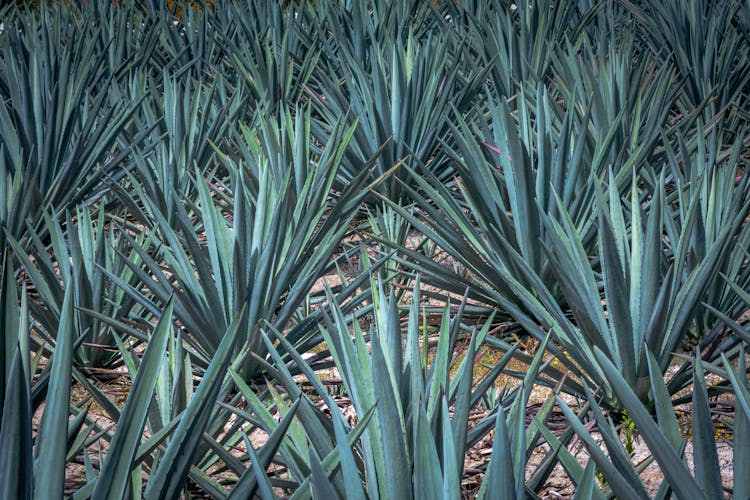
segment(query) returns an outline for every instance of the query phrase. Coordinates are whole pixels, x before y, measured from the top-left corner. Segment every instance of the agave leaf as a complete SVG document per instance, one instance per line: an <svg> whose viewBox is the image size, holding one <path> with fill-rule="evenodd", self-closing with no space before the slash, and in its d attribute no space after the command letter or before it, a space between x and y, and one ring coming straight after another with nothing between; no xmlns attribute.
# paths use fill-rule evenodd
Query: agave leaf
<svg viewBox="0 0 750 500"><path fill-rule="evenodd" d="M454 439L455 450L456 477L463 477L464 459L468 426L468 419L470 410L473 406L472 401L472 389L474 369L474 360L478 339L486 334L492 321L491 317L483 329L482 333L474 332L469 340L464 359L456 375L458 382L455 394L451 433ZM451 458L444 454L444 460L448 461ZM448 413L444 413L445 419Z"/></svg>
<svg viewBox="0 0 750 500"><path fill-rule="evenodd" d="M594 460L590 460L585 467L581 481L577 484L573 500L581 500L593 498L596 485L595 478L595 473L596 469Z"/></svg>
<svg viewBox="0 0 750 500"><path fill-rule="evenodd" d="M164 455L159 461L159 465L152 473L144 494L148 498L154 495L176 498L188 474L195 454L202 440L202 434L212 414L215 401L231 360L231 354L234 350L237 333L244 307L226 331L218 349L176 429L171 437Z"/></svg>
<svg viewBox="0 0 750 500"><path fill-rule="evenodd" d="M593 460L606 479L613 491L618 497L629 498L647 498L647 495L643 492L642 487L636 490L634 485L631 485L619 471L608 457L602 451L589 432L578 419L574 412L559 398L558 403L561 407L568 421L578 435L586 445L592 460Z"/></svg>
<svg viewBox="0 0 750 500"><path fill-rule="evenodd" d="M297 412L301 400L298 398L284 415L278 425L269 436L269 438L257 454L252 450L252 446L249 444L248 452L257 456L251 457L252 465L240 477L229 498L252 498L259 485L263 491L267 480L265 472L284 439L290 424L295 416Z"/></svg>
<svg viewBox="0 0 750 500"><path fill-rule="evenodd" d="M722 359L729 375L730 379L742 411L735 410L733 447L734 471L733 494L735 498L741 498L750 495L750 479L742 472L750 467L750 395L747 382L739 379L732 369L727 359L724 355ZM747 365L744 354L745 350L742 344L738 364L738 374L746 374Z"/></svg>
<svg viewBox="0 0 750 500"><path fill-rule="evenodd" d="M0 292L0 337L2 341L0 359L0 394L4 395L10 379L10 368L21 340L27 334L22 334L20 322L25 318L27 312L22 313L19 307L18 292L13 269L10 263L10 259L5 257L3 264L2 282ZM24 371L28 371L28 361L23 366ZM22 348L26 346L21 345L21 352L29 352ZM2 412L0 408L0 421L2 418ZM25 354L22 358L28 359ZM23 300L26 301L24 292Z"/></svg>
<svg viewBox="0 0 750 500"><path fill-rule="evenodd" d="M204 490L213 498L223 499L227 497L227 490L216 480L194 465L190 469L189 476L192 482L196 483L200 488Z"/></svg>
<svg viewBox="0 0 750 500"><path fill-rule="evenodd" d="M428 419L422 408L419 408L414 437L414 473L413 477L414 491L415 498L437 498L441 496L442 490L442 476L439 457L431 431Z"/></svg>
<svg viewBox="0 0 750 500"><path fill-rule="evenodd" d="M0 488L5 498L16 498L28 500L32 498L34 483L34 467L32 451L32 420L28 376L24 370L21 351L17 348L9 370L9 378L5 390L5 397L3 403L3 416L0 425L0 437L5 444L0 448L0 471L6 480L0 482Z"/></svg>
<svg viewBox="0 0 750 500"><path fill-rule="evenodd" d="M180 414L167 423L139 446L134 459L134 463L140 463L158 447L163 443L172 432L176 428L180 421L182 413Z"/></svg>
<svg viewBox="0 0 750 500"><path fill-rule="evenodd" d="M102 407L109 417L111 419L116 422L119 418L121 411L117 405L110 400L108 396L83 374L77 369L73 368L73 378L84 387L89 394L94 398L98 405Z"/></svg>
<svg viewBox="0 0 750 500"><path fill-rule="evenodd" d="M349 452L341 452L339 448L340 441L337 441L337 448L333 449L323 461L323 468L328 471L334 470L338 463L341 463L342 468L347 467L346 463L346 456L352 454L351 449L362 436L376 414L376 408L372 407L364 416L355 429L345 436L346 440L344 446L349 447ZM365 493L361 480L358 475L356 482L350 483L346 473L344 473L347 495L357 495L359 491L364 498ZM308 494L310 477L307 477L299 486L295 492L290 498L296 500L303 498ZM371 482L367 486L369 490L376 489ZM340 415L336 420L343 420L343 416ZM359 484L358 488L355 484Z"/></svg>
<svg viewBox="0 0 750 500"><path fill-rule="evenodd" d="M693 376L693 397L692 414L693 442L695 473L696 482L700 485L707 498L720 498L723 494L721 475L712 420L703 368L699 351L696 355Z"/></svg>
<svg viewBox="0 0 750 500"><path fill-rule="evenodd" d="M625 274L621 264L624 259L617 255L617 242L626 236L622 234L615 234L615 227L609 218L601 213L600 218L600 240L602 267L605 285L605 292L610 329L612 337L617 340L616 344L617 350L612 353L626 380L636 382L637 359L634 347L633 328L627 296L621 291L630 289L630 285L626 280ZM624 227L619 229L624 232Z"/></svg>
<svg viewBox="0 0 750 500"><path fill-rule="evenodd" d="M659 428L671 446L675 451L679 451L682 447L682 440L679 426L672 402L666 385L664 381L664 377L652 353L648 349L648 363L651 387L654 401Z"/></svg>
<svg viewBox="0 0 750 500"><path fill-rule="evenodd" d="M440 332L435 358L431 366L429 389L429 396L427 402L427 411L431 421L435 413L439 408L440 399L447 389L446 385L449 375L450 359L453 341L455 340L454 329L450 327L449 304L447 304L443 313L441 321Z"/></svg>
<svg viewBox="0 0 750 500"><path fill-rule="evenodd" d="M598 349L596 355L606 373L610 378L615 392L646 442L673 489L680 497L706 498L702 489L696 482L682 463L679 456L653 420L646 409L613 365ZM598 461L599 467L603 467Z"/></svg>
<svg viewBox="0 0 750 500"><path fill-rule="evenodd" d="M380 382L374 384L374 392L378 402L377 409L385 458L385 463L379 465L386 471L386 480L385 489L392 498L406 498L412 495L411 483L402 471L411 469L411 462L407 454L407 445L405 441L405 429L404 414L398 401L393 383L393 375L387 363L373 330L373 341L375 345L372 349L372 379Z"/></svg>
<svg viewBox="0 0 750 500"><path fill-rule="evenodd" d="M372 409L380 416L379 405L374 381L378 380L373 374L374 367L366 346L364 336L358 323L354 323L354 337L353 341L347 337L336 333L348 331L347 322L337 302L331 300L334 323L328 328L321 328L324 338L331 352L335 364L341 374L344 385L358 414ZM384 432L377 420L363 437L364 446L372 452L365 455L366 470L368 477L377 477L375 481L371 480L369 487L370 491L382 491L388 483L385 466L386 461L385 440L378 434ZM331 293L327 292L329 299L333 297Z"/></svg>
<svg viewBox="0 0 750 500"><path fill-rule="evenodd" d="M442 425L441 433L442 441L441 455L442 463L442 494L443 498L453 498L460 497L461 489L461 480L463 475L459 473L459 467L458 463L463 460L463 456L460 456L457 451L459 447L466 448L465 443L460 441L457 442L453 434L448 405L447 398L443 397L440 418Z"/></svg>
<svg viewBox="0 0 750 500"><path fill-rule="evenodd" d="M631 458L624 446L618 433L610 419L606 418L600 408L596 403L594 395L587 389L586 395L590 405L591 411L597 423L597 427L605 444L611 463L625 481L629 485L635 490L641 498L649 496L640 480L638 471L631 461ZM613 485L613 492L617 486Z"/></svg>
<svg viewBox="0 0 750 500"><path fill-rule="evenodd" d="M534 422L542 435L553 450L551 458L545 459L545 465L551 474L551 469L555 466L558 460L566 472L576 485L580 484L583 481L584 469L571 452L564 445L574 434L572 429L568 429L560 440L535 416ZM601 500L605 498L598 487L593 490L591 498L595 498ZM532 479L528 482L532 482L535 479L532 475ZM537 482L532 485L534 486L541 484ZM595 463L592 459L591 463Z"/></svg>
<svg viewBox="0 0 750 500"><path fill-rule="evenodd" d="M750 415L750 391L748 391L748 385L742 377L743 372L740 368L746 364L741 355L742 350L739 350L740 356L738 356L738 369L737 373L732 369L732 365L725 353L721 353L721 358L726 371L727 377L730 382L735 393L739 404L744 414Z"/></svg>
<svg viewBox="0 0 750 500"><path fill-rule="evenodd" d="M515 487L514 470L510 437L507 429L505 412L501 404L496 410L495 425L495 432L490 460L487 470L487 475L480 488L479 498L485 499L489 495L503 500L515 498Z"/></svg>
<svg viewBox="0 0 750 500"><path fill-rule="evenodd" d="M35 497L44 498L60 498L63 494L66 470L66 461L68 420L70 412L70 393L74 334L73 317L73 287L67 287L57 334L57 340L52 360L47 401L37 437L36 451L38 458L35 467Z"/></svg>
<svg viewBox="0 0 750 500"><path fill-rule="evenodd" d="M87 422L88 412L88 408L84 408L82 412L81 410L69 424L67 433L68 437L66 460L67 463L74 458L81 450L87 437L90 433L92 427L87 427L85 432L82 431Z"/></svg>
<svg viewBox="0 0 750 500"><path fill-rule="evenodd" d="M169 338L173 308L173 299L166 304L164 311L155 328L139 366L109 447L106 460L103 465L92 498L120 498L124 496L128 485L128 481L145 424L147 413Z"/></svg>
<svg viewBox="0 0 750 500"><path fill-rule="evenodd" d="M304 454L300 453L299 459L304 461L297 464L300 469L300 478L306 476L309 471L309 463L303 460L310 455L306 448L309 441L320 454L327 455L334 447L330 439L329 426L324 425L312 404L308 399L304 398L299 411L299 419L304 423L304 427L300 427L296 436L297 449L302 450ZM271 371L277 370L275 374L275 379L282 383L291 395L299 397L302 393L269 337L261 331L263 340L274 361L275 366ZM272 391L276 405L283 404L282 398ZM331 409L337 406L328 397ZM320 383L314 376L311 380ZM294 430L288 433L295 435ZM323 388L322 395L326 392ZM291 447L286 451L292 451ZM273 389L269 385L269 390Z"/></svg>
<svg viewBox="0 0 750 500"><path fill-rule="evenodd" d="M337 446L336 451L340 461L342 474L347 488L346 491L347 498L355 500L364 500L365 494L359 472L356 465L354 456L351 449L351 444L348 439L344 429L343 419L337 412L333 418L333 422ZM360 422L359 426L364 425Z"/></svg>
<svg viewBox="0 0 750 500"><path fill-rule="evenodd" d="M248 455L251 461L251 464L257 478L260 498L267 500L277 498L273 491L270 481L265 472L260 465L260 460L253 447L246 435L242 434L248 451Z"/></svg>
<svg viewBox="0 0 750 500"><path fill-rule="evenodd" d="M313 448L310 448L310 460L312 472L311 489L312 487L312 498L321 500L326 499L336 500L341 498L339 494L336 491L333 485L329 480L327 475L323 469L322 465Z"/></svg>

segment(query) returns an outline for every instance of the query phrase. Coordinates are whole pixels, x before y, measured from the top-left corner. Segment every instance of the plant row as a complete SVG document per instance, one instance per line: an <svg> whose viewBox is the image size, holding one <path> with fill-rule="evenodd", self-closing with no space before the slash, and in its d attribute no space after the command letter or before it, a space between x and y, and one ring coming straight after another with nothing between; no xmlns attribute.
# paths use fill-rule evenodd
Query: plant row
<svg viewBox="0 0 750 500"><path fill-rule="evenodd" d="M175 498L185 496L291 498L541 498L561 468L579 498L744 498L750 496L750 384L747 367L750 297L750 133L750 8L746 2L628 0L403 2L394 1L230 2L48 2L0 9L0 460L0 495L4 498ZM120 402L102 386L112 379L125 380L127 396ZM482 445L492 447L485 464L467 467L467 456ZM633 458L633 428L650 452L645 462ZM729 448L734 476L721 471L719 452ZM658 484L646 483L642 472L653 462L660 472ZM692 418L687 432L679 417L687 407Z"/></svg>

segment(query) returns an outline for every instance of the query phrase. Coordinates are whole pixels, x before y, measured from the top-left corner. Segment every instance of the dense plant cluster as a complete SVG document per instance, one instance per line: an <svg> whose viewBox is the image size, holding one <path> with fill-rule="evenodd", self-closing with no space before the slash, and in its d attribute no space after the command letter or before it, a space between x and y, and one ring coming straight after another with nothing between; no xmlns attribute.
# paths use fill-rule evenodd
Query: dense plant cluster
<svg viewBox="0 0 750 500"><path fill-rule="evenodd" d="M162 1L106 2L73 0L8 5L0 15L0 498L408 498L543 498L552 474L564 475L578 498L750 498L750 386L747 367L750 297L750 2L737 0L413 1L324 0L312 2ZM735 474L723 474L718 450L728 450ZM483 463L467 465L467 456L478 448L488 449ZM656 485L641 474L652 462L659 473ZM125 386L123 398L106 388L113 379ZM636 441L645 443L646 459L634 458Z"/></svg>

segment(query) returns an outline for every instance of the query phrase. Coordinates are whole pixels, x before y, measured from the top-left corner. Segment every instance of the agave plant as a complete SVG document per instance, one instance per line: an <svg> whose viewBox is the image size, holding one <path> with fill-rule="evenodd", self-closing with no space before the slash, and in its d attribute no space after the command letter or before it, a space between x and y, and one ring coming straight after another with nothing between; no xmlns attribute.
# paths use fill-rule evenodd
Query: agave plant
<svg viewBox="0 0 750 500"><path fill-rule="evenodd" d="M637 6L629 2L625 3L644 25L652 51L661 54L661 60L671 63L687 81L682 90L684 96L680 101L680 112L689 113L691 109L705 106L704 118L710 123L728 106L737 104L736 100L744 91L749 78L747 68L749 63L750 47L737 28L737 19L742 8L742 2L713 4L690 0L681 8L658 2L645 2ZM669 47L668 51L661 50L664 43Z"/></svg>
<svg viewBox="0 0 750 500"><path fill-rule="evenodd" d="M87 406L88 398L77 404L71 404L71 385L76 379L90 390L94 399L111 412L118 429L108 449L112 458L106 462L105 473L98 483L110 491L119 491L119 498L134 484L130 471L164 440L166 433L156 434L141 448L137 448L142 438L143 416L147 412L168 337L171 308L169 304L162 319L155 327L139 365L137 374L122 413L74 367L74 357L86 333L79 330L73 305L77 291L75 286L67 287L60 307L58 328L53 335L55 342L48 345L36 333L31 320L26 288L19 294L10 269L6 269L3 296L6 300L3 306L2 342L3 346L3 402L0 414L0 433L5 443L0 454L0 473L5 480L1 486L4 496L11 498L59 498L63 496L71 461L82 454L88 466L88 448L107 432L88 416ZM95 481L79 492L90 495ZM37 352L33 350L34 342L41 345ZM40 417L37 427L35 414Z"/></svg>
<svg viewBox="0 0 750 500"><path fill-rule="evenodd" d="M371 284L379 292L374 296L372 324L367 335L357 322L347 318L329 292L331 318L321 328L348 400L357 416L358 423L352 429L319 377L281 333L273 329L264 338L274 358L267 368L293 399L299 394L298 386L273 344L278 341L280 351L290 353L295 367L301 367L316 396L322 399L331 415L332 422L321 429L322 434L312 434L320 425L319 417L297 410L298 421L291 424L289 442L280 447L280 462L289 472L293 498L356 496L360 498L397 495L401 498L456 497L460 495L465 451L495 429L493 451L479 497L517 498L526 492L525 467L531 450L544 438L534 422L527 429L525 407L542 362L542 352L533 360L523 384L505 389L486 411L485 417L472 427L468 426L469 414L493 392L497 378L514 354L509 352L479 380L475 380L475 357L487 337L491 321L469 330L465 353L457 359L454 354L458 339L463 333L461 305L452 320L449 306L442 311L435 352L429 355L418 280L414 286L408 318L402 327L398 302L392 292L386 296L381 282ZM242 391L254 411L263 411L257 396L247 386ZM553 405L545 403L535 422L542 422ZM236 383L242 388L241 378L235 374ZM273 423L269 413L262 420Z"/></svg>
<svg viewBox="0 0 750 500"><path fill-rule="evenodd" d="M236 19L237 29L228 32L224 30L222 41L227 47L229 72L252 90L251 108L263 107L268 112L278 113L286 106L293 107L301 103L309 80L319 61L320 53L315 24L310 23L312 7L303 5L285 9L281 2L268 2L258 5L225 5L229 15Z"/></svg>
<svg viewBox="0 0 750 500"><path fill-rule="evenodd" d="M7 237L13 237L25 248L29 243L31 234L38 234L42 239L45 232L44 215L55 209L58 215L82 202L92 202L106 191L103 180L117 169L127 168L127 156L130 149L146 137L147 131L136 132L125 140L126 128L139 103L117 99L111 90L116 85L99 63L100 53L91 26L67 9L45 3L37 14L31 12L8 19L3 34L3 49L0 54L0 174L0 252L7 253Z"/></svg>
<svg viewBox="0 0 750 500"><path fill-rule="evenodd" d="M114 368L120 364L119 352L109 322L118 322L129 334L136 330L121 323L126 318L137 327L145 324L150 313L129 297L108 275L117 277L118 283L127 283L131 286L139 286L138 278L128 264L139 259L126 240L117 233L112 225L108 225L103 204L98 210L82 209L67 213L63 225L50 214L44 218L51 240L49 247L36 235L32 235L27 252L16 239L11 238L9 242L38 296L29 303L32 316L43 330L53 339L62 315L64 298L68 289L73 289L74 330L83 334L73 357L76 368L89 373Z"/></svg>
<svg viewBox="0 0 750 500"><path fill-rule="evenodd" d="M656 410L656 421L644 404L633 391L617 369L598 349L596 353L607 376L611 377L612 385L664 475L664 479L654 498L670 498L673 493L680 498L691 496L697 498L723 498L724 494L716 445L717 441L709 401L703 361L698 354L694 359L692 405L692 437L694 468L689 468L684 458L686 438L682 438L678 421L664 378L655 358L649 354L649 391ZM588 396L593 414L609 454L605 455L594 441L589 430L580 424L579 419L563 401L559 402L589 451L592 459L602 473L613 493L619 497L636 498L650 498L638 476L639 472L632 463L611 420L606 418L596 405L596 397L589 391ZM734 418L733 463L734 471L732 492L736 497L746 495L750 487L747 476L743 472L749 466L746 448L749 433L748 418L750 411L744 343L737 352L738 372L726 356L722 356L720 365L708 365L712 371L730 381L732 393L736 401Z"/></svg>
<svg viewBox="0 0 750 500"><path fill-rule="evenodd" d="M600 386L608 387L591 351L591 345L607 352L633 386L646 379L643 341L646 337L663 370L694 324L705 316L701 303L708 289L713 286L715 299L739 308L736 294L718 278L719 272L741 273L745 267L741 247L730 257L728 241L742 242L746 236L742 225L747 209L742 187L726 181L732 170L714 174L696 167L690 187L693 197L667 195L666 185L650 162L677 157L663 140L667 114L645 118L637 127L622 123L622 109L631 109L637 118L643 103L660 103L668 108L674 99L669 71L643 73L644 66L631 66L624 56L614 52L592 72L576 68L572 58L560 68L556 88L575 103L579 94L592 97L581 119L575 107L559 108L544 86L538 85L534 118L524 99L517 102L518 125L508 105L490 107L491 122L477 116L474 127L459 117L452 133L460 148L450 152L462 176L457 194L426 173L414 178L424 195L410 191L425 216L417 217L403 208L401 214L466 267L472 276L465 280L416 252L402 249L414 266L428 273L432 281L453 292L465 282L477 288L474 298L507 311L523 330L540 339L550 327L574 362L568 365L575 374L582 368ZM600 71L613 75L614 89L594 86L592 75ZM692 154L686 145L682 161L701 161L702 148ZM592 135L596 146L574 135L575 126ZM688 257L688 241L707 242ZM705 217L711 217L710 236L702 234ZM607 179L606 194L598 195L600 180ZM705 338L703 329L699 335L709 345L716 336L716 332ZM630 210L621 200L630 191ZM650 194L643 193L641 186L655 186ZM681 215L672 216L673 199ZM722 196L728 204L712 205ZM681 283L692 285L689 294ZM630 290L629 297L622 297L622 290ZM645 385L637 390L645 398ZM596 124L594 133L585 124Z"/></svg>
<svg viewBox="0 0 750 500"><path fill-rule="evenodd" d="M124 85L134 71L162 70L164 58L160 58L160 39L164 34L163 28L160 24L157 16L145 15L139 3L122 4L73 0L66 4L67 9L99 28L90 36L97 44L96 52L100 55L100 68L116 81Z"/></svg>
<svg viewBox="0 0 750 500"><path fill-rule="evenodd" d="M56 375L65 363L53 361L49 379L50 390L45 411L58 426L54 435L42 425L35 439L35 446L44 446L56 452L40 456L36 464L37 470L46 472L31 483L30 468L17 460L20 452L31 452L31 415L24 424L20 397L24 394L13 385L6 398L2 434L16 432L25 447L3 448L3 477L19 477L19 482L9 481L4 483L5 488L35 488L37 498L49 492L49 498L58 498L62 495L67 461L81 453L87 468L87 481L74 493L73 498L138 498L155 494L175 499L187 486L188 479L219 497L221 489L196 465L208 433L215 435L209 424L220 409L215 400L224 398L229 387L226 383L228 366L233 361L239 323L237 317L224 336L222 342L193 391L193 371L189 363L185 367L187 374L177 378L188 382L189 388L187 395L178 383L170 388L160 388L165 371L182 357L171 333L173 303L171 299L148 336L148 345L140 355L128 350L124 341L119 342L133 381L122 410L75 369L72 373L115 423L113 434L109 429L98 430L93 439L85 439L97 426L93 424L79 431L86 421L86 412L80 412L70 424L67 442L57 438L66 428L60 429L60 421L68 425L71 362L67 363L68 377ZM109 441L105 454L98 448L99 463L92 464L88 454L96 449L98 437ZM275 434L261 451L264 456L275 452L280 436ZM58 342L53 360L71 353ZM173 407L181 392L185 400L178 408ZM65 318L71 318L69 291ZM150 432L147 439L143 434L146 426ZM46 433L56 438L42 440ZM148 472L148 480L144 485L144 472ZM72 320L64 324L72 327Z"/></svg>
<svg viewBox="0 0 750 500"><path fill-rule="evenodd" d="M748 497L748 391L746 357L750 334L742 319L750 299L747 111L750 20L746 3L687 1L682 9L660 2L534 1L391 2L377 1L268 2L256 5L195 1L96 2L75 0L0 8L0 431L0 497L171 498L198 493L216 498L459 497L463 491L466 451L494 435L479 497L537 498L559 464L577 489L575 498L645 498L648 494L618 427L626 418L642 436L664 477L656 498L722 496L710 398L733 398L734 496ZM132 381L123 408L92 378L101 367ZM694 465L687 468L675 407L692 404ZM478 378L479 353L496 348L503 356ZM537 386L553 389L536 413L528 403ZM591 459L585 467L573 453L576 438L584 443ZM549 424L556 405L568 420L560 431ZM76 463L86 476L75 485L65 477ZM524 352L520 334L535 338L536 353ZM329 288L324 279L338 269L342 284ZM518 378L518 383L498 387L500 373ZM543 447L541 464L528 465Z"/></svg>
<svg viewBox="0 0 750 500"><path fill-rule="evenodd" d="M139 2L139 17L146 18L146 23L153 23L159 35L154 42L156 46L150 54L149 67L154 71L151 76L157 76L166 71L173 77L206 81L221 73L228 56L222 43L220 33L232 31L233 22L229 12L225 9L207 10L205 2L182 0L166 2L149 1Z"/></svg>
<svg viewBox="0 0 750 500"><path fill-rule="evenodd" d="M669 109L677 94L669 89L675 82L669 70L656 68L647 56L633 61L628 49L633 40L622 42L621 53L613 49L604 57L587 42L569 48L571 55L557 55L556 79L550 84L538 80L525 87L512 104L496 98L489 101L483 111L470 119L456 114L450 127L454 146L445 150L460 176L458 193L427 173L411 181L425 193L410 193L429 217L418 226L478 277L472 285L483 293L488 304L498 304L498 299L491 299L493 284L499 281L493 268L506 268L521 282L528 286L498 240L509 241L548 286L553 287L552 271L542 248L548 238L543 218L558 214L558 197L580 232L585 248L592 249L596 236L591 214L595 200L593 179L604 179L610 169L615 172L617 185L622 193L628 192L632 170L640 171L654 161L666 132L667 111L643 115L644 108ZM429 275L440 274L441 283L448 284L454 278L434 267ZM636 117L634 122L624 119L629 113ZM583 57L590 64L580 65Z"/></svg>
<svg viewBox="0 0 750 500"><path fill-rule="evenodd" d="M547 222L556 235L547 251L553 263L553 268L572 311L575 324L556 308L554 298L538 286L534 288L541 302L535 307L540 317L550 315L557 317L550 324L576 364L584 369L603 388L610 387L592 351L593 346L605 353L640 397L645 400L648 388L646 352L652 350L661 370L665 370L686 338L692 322L696 321L705 292L711 284L734 239L740 231L746 212L741 212L724 226L701 260L694 263L688 261L684 249L692 237L696 216L698 199L692 200L689 215L680 231L672 237L678 250L673 254L662 238L666 210L664 185L653 195L648 206L648 218L644 221L639 191L634 185L629 215L623 210L611 178L608 207L599 209L599 250L597 255L602 278L600 283L570 220L566 218L561 223ZM630 223L629 235L625 227L625 219ZM603 298L599 293L602 285L604 290ZM530 303L536 300L527 294ZM671 392L680 388L672 385ZM613 394L607 390L605 398Z"/></svg>
<svg viewBox="0 0 750 500"><path fill-rule="evenodd" d="M689 217L690 200L700 200L694 216L699 220L694 227L694 235L686 252L694 263L703 258L711 246L720 236L723 228L734 223L734 216L745 212L748 201L748 175L737 168L743 164L742 154L746 147L741 139L727 147L723 147L717 134L712 132L708 138L697 136L697 149L693 155L688 155L684 147L679 154L668 148L669 170L675 183L673 210L669 220L674 222L667 229L670 235L675 234ZM721 266L721 273L725 278L717 276L712 284L704 301L713 310L732 318L739 317L745 306L732 288L728 288L726 278L734 283L736 288L747 289L750 270L745 260L750 228L745 224L736 231L736 244L732 245ZM706 311L699 321L703 330L708 331L717 324L712 311ZM676 241L671 235L669 240Z"/></svg>
<svg viewBox="0 0 750 500"><path fill-rule="evenodd" d="M491 79L493 92L509 100L519 93L523 93L523 87L530 82L543 81L550 75L557 54L563 50L565 42L575 42L579 31L587 24L586 10L576 18L577 11L585 2L546 2L534 0L524 0L517 2L463 2L457 7L447 5L450 17L466 21L457 21L458 29L465 30L465 36L470 39L484 66L492 68L489 75Z"/></svg>
<svg viewBox="0 0 750 500"><path fill-rule="evenodd" d="M152 311L158 310L157 304L175 293L175 314L190 335L185 337L199 360L207 360L217 348L229 323L244 302L249 302L240 330L255 352L262 353L264 348L258 335L257 324L264 319L281 328L285 327L325 268L347 230L360 200L367 193L363 188L367 171L338 193L331 190L345 149L354 130L341 128L318 155L310 150L310 111L300 110L293 119L288 109L280 118L258 116L257 126L243 126L236 137L241 156L218 155L231 176L227 185L219 178L208 179L198 176L191 179L190 190L199 194L197 200L175 193L175 186L160 186L155 171L141 186L135 185L135 196L118 187L119 194L145 227L158 230L161 239L170 243L152 250L130 241L144 263L132 266L148 287L147 294L126 284L122 287L136 300ZM170 224L165 211L167 192L176 196L174 222ZM290 333L293 343L302 345L311 340L307 327ZM248 377L258 373L255 358L248 358L245 370Z"/></svg>
<svg viewBox="0 0 750 500"><path fill-rule="evenodd" d="M333 36L311 78L310 93L322 120L315 124L314 133L319 140L326 140L330 133L330 126L345 116L358 121L359 125L346 152L340 176L344 182L360 174L362 162L381 150L375 171L378 176L403 162L429 170L443 182L450 181L455 171L440 152L440 142L446 138L452 110L467 113L472 109L491 65L482 67L476 61L461 63L461 46L455 38L457 34L448 29L437 11L427 3L412 7L406 4L393 8L375 3L369 11L354 1L350 9L330 8L323 10L321 25L334 27ZM406 195L398 180L408 181L408 176L398 170L394 175L379 185L377 190L395 201ZM350 33L345 26L353 26Z"/></svg>
<svg viewBox="0 0 750 500"><path fill-rule="evenodd" d="M134 158L135 166L141 176L151 181L142 185L149 199L158 200L163 197L161 210L172 224L180 196L195 200L198 195L191 182L191 175L212 176L220 167L215 148L227 148L230 141L220 139L228 136L236 120L242 117L243 91L242 87L232 91L220 77L215 78L211 84L189 78L175 78L164 72L159 79L149 78L143 72L136 72L130 80L130 96L139 96L143 88L151 88L152 92L144 99L141 112L133 120L133 128L152 130L152 144ZM172 189L163 189L168 185Z"/></svg>
<svg viewBox="0 0 750 500"><path fill-rule="evenodd" d="M14 273L8 272L4 289L3 358L3 401L0 433L5 443L0 454L0 472L5 479L2 485L3 495L12 498L58 498L62 496L68 454L81 443L76 439L84 427L86 412L81 412L69 423L72 360L76 333L73 327L72 288L66 292L53 354L39 377L34 377L38 359L30 360L31 331L27 300L23 294L19 307L17 289L11 278ZM34 437L32 429L34 415L43 401L44 405L38 430Z"/></svg>

